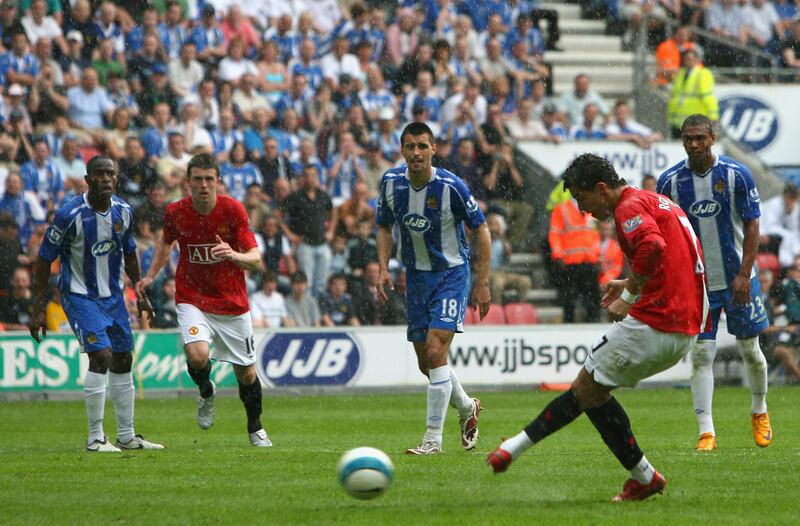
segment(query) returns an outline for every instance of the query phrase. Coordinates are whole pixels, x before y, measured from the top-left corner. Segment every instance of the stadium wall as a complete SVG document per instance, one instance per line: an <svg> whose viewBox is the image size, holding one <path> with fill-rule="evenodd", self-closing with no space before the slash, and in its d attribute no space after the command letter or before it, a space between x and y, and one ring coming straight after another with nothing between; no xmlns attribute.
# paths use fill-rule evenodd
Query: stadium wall
<svg viewBox="0 0 800 526"><path fill-rule="evenodd" d="M350 329L256 331L256 354L258 373L266 389L315 390L323 387L352 388L388 388L426 385L424 377L419 373L413 347L406 341L404 326ZM463 383L473 386L529 386L533 384L570 382L576 375L592 346L607 325L600 324L552 325L485 327L470 326L467 333L456 336L450 352L451 362ZM46 395L81 391L88 361L74 336L65 334L51 335L38 344L26 333L19 332L0 335L0 395L32 393ZM140 391L158 390L174 392L193 391L195 387L187 374L179 333L142 331L135 334L134 363L136 381ZM684 383L689 379L691 364L688 357L674 367L647 380L651 382ZM214 368L213 379L222 388L235 388L236 381L230 364L220 364Z"/></svg>

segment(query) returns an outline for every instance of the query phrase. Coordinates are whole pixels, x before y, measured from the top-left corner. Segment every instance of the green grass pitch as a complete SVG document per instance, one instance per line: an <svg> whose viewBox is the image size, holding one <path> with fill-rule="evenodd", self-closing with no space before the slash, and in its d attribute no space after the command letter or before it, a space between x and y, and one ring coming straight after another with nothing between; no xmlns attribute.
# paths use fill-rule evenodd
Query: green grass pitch
<svg viewBox="0 0 800 526"><path fill-rule="evenodd" d="M768 395L775 439L771 447L760 451L752 442L749 418L749 390L742 388L718 388L714 402L720 449L707 455L693 452L696 430L688 389L649 389L620 391L617 395L629 413L638 440L650 461L668 478L666 493L643 502L614 504L609 501L628 476L584 417L533 448L502 475L492 475L484 456L499 443L500 437L517 432L535 416L554 394L527 391L478 393L486 409L480 420L481 439L475 452L463 452L460 447L457 418L451 409L445 430L444 454L433 457L403 456L404 448L417 444L423 432L425 396L422 390L417 394L375 395L265 396L263 420L275 446L267 451L250 447L244 428L244 412L237 397L219 397L216 423L210 431L200 431L194 421L195 404L193 398L137 400L137 432L166 445L166 451L116 454L84 453L85 421L83 402L0 402L0 524L6 525L319 524L449 524L604 524L615 525L703 524L797 524L800 453L800 425L797 417L800 388L774 388ZM336 480L335 467L341 453L356 446L373 446L388 452L395 464L395 481L387 493L372 501L358 501L345 494ZM114 413L109 403L106 413L106 433L114 437Z"/></svg>

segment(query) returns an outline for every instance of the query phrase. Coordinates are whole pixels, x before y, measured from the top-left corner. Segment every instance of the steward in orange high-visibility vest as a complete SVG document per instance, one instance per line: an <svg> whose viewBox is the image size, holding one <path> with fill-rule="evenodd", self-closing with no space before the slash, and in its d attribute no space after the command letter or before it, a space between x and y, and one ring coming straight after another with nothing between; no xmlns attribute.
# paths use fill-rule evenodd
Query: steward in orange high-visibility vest
<svg viewBox="0 0 800 526"><path fill-rule="evenodd" d="M551 249L551 257L554 262L561 262L566 265L572 265L584 263L596 264L599 260L600 254L600 236L596 226L596 220L589 214L581 213L574 199L570 199L554 207L552 214L549 235L548 237Z"/></svg>

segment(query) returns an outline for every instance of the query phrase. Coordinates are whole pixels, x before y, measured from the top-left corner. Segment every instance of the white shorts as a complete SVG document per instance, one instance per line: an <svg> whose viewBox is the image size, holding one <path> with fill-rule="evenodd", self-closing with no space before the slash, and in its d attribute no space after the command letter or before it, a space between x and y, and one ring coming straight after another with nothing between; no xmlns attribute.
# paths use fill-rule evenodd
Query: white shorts
<svg viewBox="0 0 800 526"><path fill-rule="evenodd" d="M192 305L183 303L176 306L178 321L183 339L184 345L199 341L204 341L210 344L213 342L214 346L211 357L218 361L224 361L243 366L248 366L255 363L254 339L250 312L235 316L217 315L204 312Z"/></svg>
<svg viewBox="0 0 800 526"><path fill-rule="evenodd" d="M594 345L584 364L584 368L590 373L599 384L609 387L633 387L641 380L668 369L680 361L691 350L698 337L683 334L661 332L627 315L621 322L613 324Z"/></svg>

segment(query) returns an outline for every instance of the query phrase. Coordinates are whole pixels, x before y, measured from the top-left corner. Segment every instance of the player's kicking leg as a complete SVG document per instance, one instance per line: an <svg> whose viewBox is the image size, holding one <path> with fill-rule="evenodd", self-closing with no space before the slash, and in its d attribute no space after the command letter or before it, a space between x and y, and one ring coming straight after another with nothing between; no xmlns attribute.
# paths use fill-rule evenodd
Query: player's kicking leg
<svg viewBox="0 0 800 526"><path fill-rule="evenodd" d="M503 442L487 459L495 474L505 471L513 461L532 446L573 421L585 412L602 437L607 446L632 476L625 484L622 492L614 497L613 501L642 500L656 493L663 493L666 483L665 478L652 467L640 449L633 435L627 415L617 400L610 395L610 388L598 384L586 370L582 369L570 390L555 399L519 434Z"/></svg>

